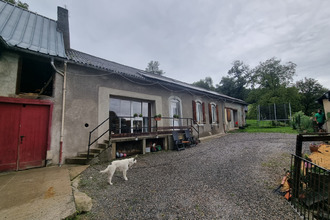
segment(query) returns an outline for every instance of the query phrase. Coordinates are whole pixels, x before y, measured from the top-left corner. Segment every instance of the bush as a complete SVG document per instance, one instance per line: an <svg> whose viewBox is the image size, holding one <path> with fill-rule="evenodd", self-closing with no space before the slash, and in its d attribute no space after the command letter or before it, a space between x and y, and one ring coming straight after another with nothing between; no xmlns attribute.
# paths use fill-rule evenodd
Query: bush
<svg viewBox="0 0 330 220"><path fill-rule="evenodd" d="M308 132L312 132L314 131L313 126L313 120L309 117L305 115L302 111L299 111L294 114L292 118L292 127L300 132L306 131Z"/></svg>

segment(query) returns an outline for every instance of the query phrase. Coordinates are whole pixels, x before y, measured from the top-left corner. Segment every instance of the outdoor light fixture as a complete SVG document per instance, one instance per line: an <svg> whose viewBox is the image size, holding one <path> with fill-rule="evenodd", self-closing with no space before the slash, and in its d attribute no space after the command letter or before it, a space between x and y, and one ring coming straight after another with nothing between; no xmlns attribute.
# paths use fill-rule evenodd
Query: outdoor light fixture
<svg viewBox="0 0 330 220"><path fill-rule="evenodd" d="M138 141L138 137L137 138L136 136L135 141Z"/></svg>

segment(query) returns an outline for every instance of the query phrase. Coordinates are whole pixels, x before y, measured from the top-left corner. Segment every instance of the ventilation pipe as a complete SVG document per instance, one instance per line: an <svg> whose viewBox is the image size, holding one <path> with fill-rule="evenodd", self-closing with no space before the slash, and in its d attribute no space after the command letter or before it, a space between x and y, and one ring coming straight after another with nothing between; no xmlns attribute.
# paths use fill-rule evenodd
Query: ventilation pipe
<svg viewBox="0 0 330 220"><path fill-rule="evenodd" d="M64 119L65 114L65 110L66 94L66 79L67 63L65 60L64 65L64 72L59 71L54 64L54 60L52 58L51 63L51 64L55 71L61 75L62 77L63 75L63 81L62 98L62 110L61 123L60 140L59 160L59 164L57 165L61 166L62 164L63 143L64 131L64 125L65 117Z"/></svg>

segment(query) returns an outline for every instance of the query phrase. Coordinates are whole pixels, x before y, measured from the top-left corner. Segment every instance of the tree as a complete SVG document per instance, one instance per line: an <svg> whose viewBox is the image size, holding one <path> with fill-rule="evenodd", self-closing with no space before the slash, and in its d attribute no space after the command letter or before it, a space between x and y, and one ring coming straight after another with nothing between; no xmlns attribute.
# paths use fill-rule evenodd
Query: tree
<svg viewBox="0 0 330 220"><path fill-rule="evenodd" d="M250 76L252 86L253 88L257 85L259 85L259 88L266 88L274 90L280 87L281 86L287 86L293 81L293 77L295 73L296 64L289 62L286 64L281 64L281 60L279 60L275 58L270 58L272 59L266 60L267 61L261 63L251 71L251 78Z"/></svg>
<svg viewBox="0 0 330 220"><path fill-rule="evenodd" d="M151 61L148 63L148 67L144 70L146 71L154 74L162 75L166 73L164 71L159 69L159 65L160 65L158 61Z"/></svg>
<svg viewBox="0 0 330 220"><path fill-rule="evenodd" d="M299 111L301 108L300 97L297 89L291 83L295 74L296 63L289 62L285 64L281 64L281 60L274 58L272 58L261 63L250 71L249 76L251 81L252 89L248 96L247 102L252 104L255 110L258 105L264 106L271 104L285 104L290 103L292 112ZM249 110L249 111L249 117L255 114Z"/></svg>
<svg viewBox="0 0 330 220"><path fill-rule="evenodd" d="M304 79L296 82L296 86L299 91L301 101L302 109L305 115L310 116L314 111L315 113L316 109L321 107L322 106L315 101L320 97L326 92L329 91L316 81L315 79L305 77Z"/></svg>
<svg viewBox="0 0 330 220"><path fill-rule="evenodd" d="M202 79L198 81L193 83L192 85L202 88L213 91L215 91L215 87L213 85L213 81L211 77L205 77L204 81L203 79Z"/></svg>
<svg viewBox="0 0 330 220"><path fill-rule="evenodd" d="M24 3L20 1L12 0L3 0L17 6L28 10L29 6L27 3Z"/></svg>
<svg viewBox="0 0 330 220"><path fill-rule="evenodd" d="M246 87L248 83L247 79L249 75L249 66L243 63L243 61L236 60L232 63L233 67L228 71L228 76L222 78L220 82L217 86L216 91L223 94L240 99L245 100L249 91L246 88Z"/></svg>

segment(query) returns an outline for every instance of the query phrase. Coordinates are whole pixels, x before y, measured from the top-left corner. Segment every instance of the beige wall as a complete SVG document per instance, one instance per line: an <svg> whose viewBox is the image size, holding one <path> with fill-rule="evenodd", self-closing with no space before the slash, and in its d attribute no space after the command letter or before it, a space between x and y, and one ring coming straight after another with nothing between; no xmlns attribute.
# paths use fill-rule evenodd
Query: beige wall
<svg viewBox="0 0 330 220"><path fill-rule="evenodd" d="M0 57L0 80L1 84L0 89L0 96L4 96L6 97L15 95L16 91L17 79L18 63L19 59L19 55L10 52L4 51L2 51Z"/></svg>

